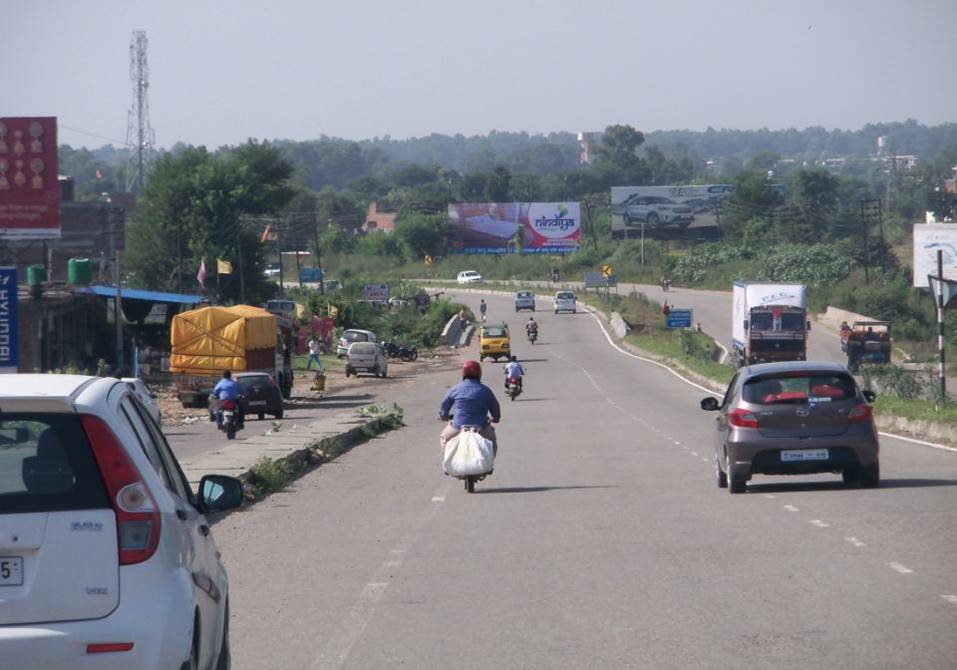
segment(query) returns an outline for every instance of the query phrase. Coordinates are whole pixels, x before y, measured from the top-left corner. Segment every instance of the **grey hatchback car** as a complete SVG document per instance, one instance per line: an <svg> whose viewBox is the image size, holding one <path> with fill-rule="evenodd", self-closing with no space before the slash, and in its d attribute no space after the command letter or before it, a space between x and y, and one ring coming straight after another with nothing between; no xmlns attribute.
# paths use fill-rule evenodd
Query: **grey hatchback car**
<svg viewBox="0 0 957 670"><path fill-rule="evenodd" d="M878 434L874 424L871 403L875 394L860 389L844 365L827 362L799 362L795 361L754 365L740 369L731 382L722 401L710 396L701 401L702 410L718 412L715 422L715 469L717 484L733 493L741 493L754 474L780 475L840 472L845 483L875 488L880 482Z"/></svg>

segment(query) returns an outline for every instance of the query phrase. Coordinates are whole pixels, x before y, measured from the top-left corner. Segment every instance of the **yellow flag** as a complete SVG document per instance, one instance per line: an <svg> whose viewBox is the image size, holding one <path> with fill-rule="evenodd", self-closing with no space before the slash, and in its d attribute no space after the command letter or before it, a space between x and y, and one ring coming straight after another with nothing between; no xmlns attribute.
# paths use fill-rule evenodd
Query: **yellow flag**
<svg viewBox="0 0 957 670"><path fill-rule="evenodd" d="M233 269L231 262L221 259L217 259L217 274L232 274Z"/></svg>
<svg viewBox="0 0 957 670"><path fill-rule="evenodd" d="M338 316L339 311L337 307L331 304L327 304L327 311L328 315L334 318Z"/></svg>

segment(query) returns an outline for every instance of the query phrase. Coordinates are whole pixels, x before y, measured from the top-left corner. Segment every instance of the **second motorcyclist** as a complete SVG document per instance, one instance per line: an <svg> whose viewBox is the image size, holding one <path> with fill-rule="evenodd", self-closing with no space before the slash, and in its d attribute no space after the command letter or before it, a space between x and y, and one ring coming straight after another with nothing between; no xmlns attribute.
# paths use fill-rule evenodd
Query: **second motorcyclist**
<svg viewBox="0 0 957 670"><path fill-rule="evenodd" d="M241 383L234 381L230 369L223 372L222 378L216 385L211 394L215 398L220 402L230 400L234 402L236 406L237 416L237 428L242 429L244 425L244 409L243 400L246 394L246 389ZM222 414L221 410L216 410L216 417L217 426L221 428Z"/></svg>
<svg viewBox="0 0 957 670"><path fill-rule="evenodd" d="M529 318L528 322L526 322L525 327L527 336L531 339L533 332L535 339L537 339L538 331L538 325L533 316Z"/></svg>
<svg viewBox="0 0 957 670"><path fill-rule="evenodd" d="M525 373L525 369L523 367L517 360L517 356L511 355L509 363L508 362L504 368L505 376L505 389L508 390L509 379L515 379L517 383L519 391L523 391L523 377Z"/></svg>

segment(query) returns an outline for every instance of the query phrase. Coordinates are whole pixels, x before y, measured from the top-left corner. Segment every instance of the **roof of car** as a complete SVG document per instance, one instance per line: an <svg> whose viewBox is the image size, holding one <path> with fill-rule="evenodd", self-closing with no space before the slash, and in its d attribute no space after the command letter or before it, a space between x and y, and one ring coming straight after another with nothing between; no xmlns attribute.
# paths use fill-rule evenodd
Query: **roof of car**
<svg viewBox="0 0 957 670"><path fill-rule="evenodd" d="M4 384L5 388L0 394L0 398L32 398L39 397L64 398L75 397L84 387L101 378L82 375L44 374L18 374L7 379L13 383Z"/></svg>
<svg viewBox="0 0 957 670"><path fill-rule="evenodd" d="M785 362L778 362L757 364L748 366L743 369L746 376L748 377L778 372L802 372L809 371L832 372L837 372L848 373L847 367L842 364L829 361L789 361Z"/></svg>
<svg viewBox="0 0 957 670"><path fill-rule="evenodd" d="M366 330L362 329L348 329L344 331L343 330L343 334L350 332L357 333L374 334L373 331Z"/></svg>
<svg viewBox="0 0 957 670"><path fill-rule="evenodd" d="M268 373L262 372L238 372L233 374L234 379L235 378L263 377L267 378L270 376Z"/></svg>

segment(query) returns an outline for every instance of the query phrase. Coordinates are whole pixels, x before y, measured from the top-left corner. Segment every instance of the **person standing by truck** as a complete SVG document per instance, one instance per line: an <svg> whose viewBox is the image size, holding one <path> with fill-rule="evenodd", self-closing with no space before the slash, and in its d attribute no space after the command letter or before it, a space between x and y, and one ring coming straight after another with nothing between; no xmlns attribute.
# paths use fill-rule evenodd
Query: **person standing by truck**
<svg viewBox="0 0 957 670"><path fill-rule="evenodd" d="M320 357L321 346L314 333L310 338L307 344L309 355L307 366L307 370L311 370L314 360L317 365L319 372L323 372L323 366Z"/></svg>

